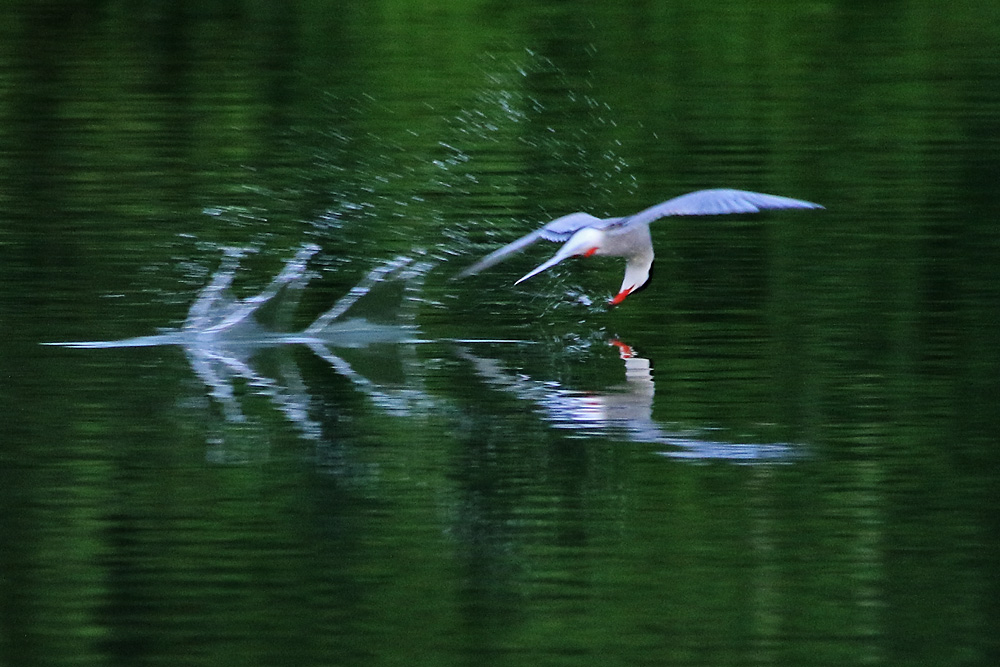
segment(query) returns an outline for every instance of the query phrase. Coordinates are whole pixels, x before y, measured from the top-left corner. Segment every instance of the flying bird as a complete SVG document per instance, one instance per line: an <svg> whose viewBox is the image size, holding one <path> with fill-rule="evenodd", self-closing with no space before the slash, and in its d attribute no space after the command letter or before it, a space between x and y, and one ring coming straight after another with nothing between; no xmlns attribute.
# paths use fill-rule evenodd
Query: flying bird
<svg viewBox="0 0 1000 667"><path fill-rule="evenodd" d="M455 278L470 276L490 267L541 239L564 243L555 255L517 280L518 284L570 257L613 256L626 258L625 276L620 289L609 303L615 306L648 281L654 253L648 224L663 217L752 213L768 209L822 209L819 204L785 197L735 189L712 189L697 191L676 197L629 216L602 219L583 212L572 213L558 218L540 228L502 247L460 272Z"/></svg>

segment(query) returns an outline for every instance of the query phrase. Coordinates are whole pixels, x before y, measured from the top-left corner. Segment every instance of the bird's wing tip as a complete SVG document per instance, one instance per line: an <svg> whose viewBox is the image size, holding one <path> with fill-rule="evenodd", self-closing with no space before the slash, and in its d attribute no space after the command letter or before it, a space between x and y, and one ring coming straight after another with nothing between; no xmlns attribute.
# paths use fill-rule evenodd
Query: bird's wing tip
<svg viewBox="0 0 1000 667"><path fill-rule="evenodd" d="M475 274L478 272L472 270L475 265L472 265L452 275L447 280L452 281L463 279Z"/></svg>

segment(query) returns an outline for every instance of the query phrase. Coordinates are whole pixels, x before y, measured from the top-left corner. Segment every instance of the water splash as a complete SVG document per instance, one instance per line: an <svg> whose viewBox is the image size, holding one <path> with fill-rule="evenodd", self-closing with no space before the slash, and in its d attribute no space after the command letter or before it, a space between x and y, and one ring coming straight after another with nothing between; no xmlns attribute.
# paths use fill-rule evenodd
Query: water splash
<svg viewBox="0 0 1000 667"><path fill-rule="evenodd" d="M297 304L299 297L313 275L307 264L320 248L316 244L304 244L261 292L241 300L232 296L231 287L241 259L252 250L245 248L224 248L220 267L195 299L182 326L152 335L116 340L43 343L52 346L80 349L106 349L173 345L182 348L194 372L206 386L209 396L221 407L225 422L236 425L247 423L236 388L237 383L248 385L255 394L266 397L308 440L321 440L322 426L308 416L311 398L293 362L281 365L278 377L269 377L256 368L252 359L261 349L283 345L305 345L391 414L409 414L434 401L417 387L384 386L358 372L336 350L341 349L363 349L380 344L401 344L423 342L413 321L412 303L431 264L409 256L399 256L373 269L337 303L302 331L281 331L262 324L264 309L276 309L279 319ZM365 303L378 293L381 298L375 303ZM380 290L394 284L400 289Z"/></svg>
<svg viewBox="0 0 1000 667"><path fill-rule="evenodd" d="M83 349L100 349L165 345L179 345L192 348L213 348L256 347L280 344L309 344L362 347L371 342L408 341L420 342L415 325L404 321L411 314L404 301L418 291L423 278L430 268L430 263L417 261L412 257L400 256L373 269L331 308L300 332L284 332L264 326L259 316L265 308L279 310L279 318L293 308L313 275L308 269L308 262L320 249L317 244L304 244L261 292L243 299L234 298L230 290L241 258L253 250L246 248L224 248L220 267L196 298L180 328L162 330L160 334L116 340L49 342L44 345ZM376 311L382 315L380 324L368 319L373 316L350 316L363 297L370 295L376 287L395 281L405 284L399 301L378 304Z"/></svg>

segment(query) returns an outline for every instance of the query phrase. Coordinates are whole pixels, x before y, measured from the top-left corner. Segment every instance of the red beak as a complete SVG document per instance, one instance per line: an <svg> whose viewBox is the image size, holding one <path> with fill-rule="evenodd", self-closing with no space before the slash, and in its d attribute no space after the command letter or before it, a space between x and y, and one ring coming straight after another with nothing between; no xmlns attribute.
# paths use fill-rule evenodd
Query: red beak
<svg viewBox="0 0 1000 667"><path fill-rule="evenodd" d="M609 305L615 306L618 305L625 300L626 297L633 291L634 287L629 287L629 288L620 292L616 295L610 300Z"/></svg>

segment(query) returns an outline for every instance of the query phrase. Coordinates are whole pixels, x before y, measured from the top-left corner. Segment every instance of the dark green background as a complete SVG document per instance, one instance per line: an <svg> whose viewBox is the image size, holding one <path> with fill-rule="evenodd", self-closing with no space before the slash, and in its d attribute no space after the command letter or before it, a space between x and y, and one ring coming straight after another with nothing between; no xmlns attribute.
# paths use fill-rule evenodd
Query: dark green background
<svg viewBox="0 0 1000 667"><path fill-rule="evenodd" d="M1000 264L1000 4L978 2L583 2L487 1L215 2L10 2L0 29L0 390L5 426L0 445L0 664L420 664L601 665L778 664L995 665L998 660L998 415ZM417 319L426 338L516 337L539 344L478 351L549 390L607 392L625 378L616 351L603 342L616 335L654 363L654 418L664 427L730 442L792 442L807 455L781 465L675 460L626 435L556 427L540 405L481 381L453 345L436 343L398 351L406 378L395 377L396 351L358 354L356 368L426 397L408 414L393 414L304 350L269 351L258 364L300 367L324 438L309 442L250 387L239 387L248 422L227 423L177 349L62 350L38 346L41 341L123 338L178 324L227 245L255 246L239 289L257 289L307 240L322 245L317 277L298 314L303 326L383 259L419 250L433 262ZM485 252L569 210L618 216L700 187L736 187L819 201L827 211L660 221L652 229L658 257L652 285L610 312L600 304L619 284L621 267L613 260L575 261L514 288L511 283L555 249L541 248L464 282L447 278Z"/></svg>

